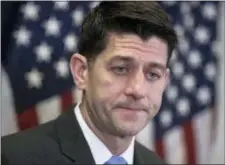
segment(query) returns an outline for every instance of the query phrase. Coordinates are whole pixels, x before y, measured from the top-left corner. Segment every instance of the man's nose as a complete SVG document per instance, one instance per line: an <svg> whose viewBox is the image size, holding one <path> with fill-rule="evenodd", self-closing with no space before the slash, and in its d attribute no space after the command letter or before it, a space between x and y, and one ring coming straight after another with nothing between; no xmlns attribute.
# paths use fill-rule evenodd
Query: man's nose
<svg viewBox="0 0 225 165"><path fill-rule="evenodd" d="M146 81L145 76L143 72L140 71L136 73L130 77L127 83L127 86L125 90L125 94L133 97L136 99L140 99L144 97L145 97L146 91L147 93L146 85Z"/></svg>

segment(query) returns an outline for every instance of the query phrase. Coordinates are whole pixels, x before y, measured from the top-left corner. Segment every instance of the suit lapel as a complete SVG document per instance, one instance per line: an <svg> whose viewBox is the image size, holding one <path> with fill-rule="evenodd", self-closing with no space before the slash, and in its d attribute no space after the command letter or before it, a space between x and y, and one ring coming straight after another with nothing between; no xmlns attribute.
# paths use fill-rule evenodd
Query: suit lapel
<svg viewBox="0 0 225 165"><path fill-rule="evenodd" d="M141 156L139 149L139 145L136 141L135 143L134 157L134 163L135 165L138 164L144 164L144 161L142 157Z"/></svg>
<svg viewBox="0 0 225 165"><path fill-rule="evenodd" d="M78 122L76 118L74 113L73 108L71 108L73 109L63 113L56 121L56 129L58 136L60 145L63 153L70 159L77 164L94 164L94 160L89 147L86 141Z"/></svg>
<svg viewBox="0 0 225 165"><path fill-rule="evenodd" d="M95 164L95 162L90 149L87 142L86 141L78 122L73 111L74 107L72 109L65 112L60 116L59 117L55 122L55 126L59 141L60 146L63 154L76 164ZM136 142L135 141L134 160L134 164L145 164L145 162L141 152L140 145Z"/></svg>

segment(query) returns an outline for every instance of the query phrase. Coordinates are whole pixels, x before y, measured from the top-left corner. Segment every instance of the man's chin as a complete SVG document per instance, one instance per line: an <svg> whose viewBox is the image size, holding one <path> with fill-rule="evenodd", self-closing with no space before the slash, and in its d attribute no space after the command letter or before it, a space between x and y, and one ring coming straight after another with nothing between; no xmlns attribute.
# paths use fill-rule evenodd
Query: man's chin
<svg viewBox="0 0 225 165"><path fill-rule="evenodd" d="M135 127L137 128L132 127L131 129L131 127L127 128L128 127L122 127L124 128L119 128L118 131L120 135L126 137L127 135L127 137L131 136L135 136L145 127L137 127L139 128Z"/></svg>

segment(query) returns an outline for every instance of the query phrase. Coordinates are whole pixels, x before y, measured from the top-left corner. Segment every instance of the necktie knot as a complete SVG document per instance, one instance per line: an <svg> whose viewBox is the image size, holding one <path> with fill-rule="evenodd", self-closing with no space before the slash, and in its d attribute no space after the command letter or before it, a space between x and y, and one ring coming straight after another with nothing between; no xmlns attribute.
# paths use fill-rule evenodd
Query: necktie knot
<svg viewBox="0 0 225 165"><path fill-rule="evenodd" d="M114 164L121 164L126 165L127 163L125 159L123 157L119 156L112 156L109 160L105 162L105 165Z"/></svg>

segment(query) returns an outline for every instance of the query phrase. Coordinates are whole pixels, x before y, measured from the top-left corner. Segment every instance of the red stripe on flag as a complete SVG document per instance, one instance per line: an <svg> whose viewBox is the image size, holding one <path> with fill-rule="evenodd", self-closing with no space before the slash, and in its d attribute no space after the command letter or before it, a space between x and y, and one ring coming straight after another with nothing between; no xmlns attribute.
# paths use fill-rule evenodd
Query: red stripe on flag
<svg viewBox="0 0 225 165"><path fill-rule="evenodd" d="M73 101L72 91L68 91L64 92L61 96L61 100L60 98L61 102L61 110L64 111L68 110L68 108L72 105Z"/></svg>
<svg viewBox="0 0 225 165"><path fill-rule="evenodd" d="M162 139L158 140L157 139L156 145L155 149L156 147L156 152L163 160L165 157L165 151L164 144Z"/></svg>
<svg viewBox="0 0 225 165"><path fill-rule="evenodd" d="M25 110L22 114L18 115L18 123L20 130L24 130L38 125L37 118L36 110L34 106L31 107Z"/></svg>
<svg viewBox="0 0 225 165"><path fill-rule="evenodd" d="M195 143L194 134L193 130L194 131L192 126L192 122L188 121L186 123L185 122L183 126L184 134L184 140L185 138L184 142L186 143L185 147L186 145L186 152L187 160L187 164L192 164L190 165L196 164L196 155L195 146L196 148Z"/></svg>

